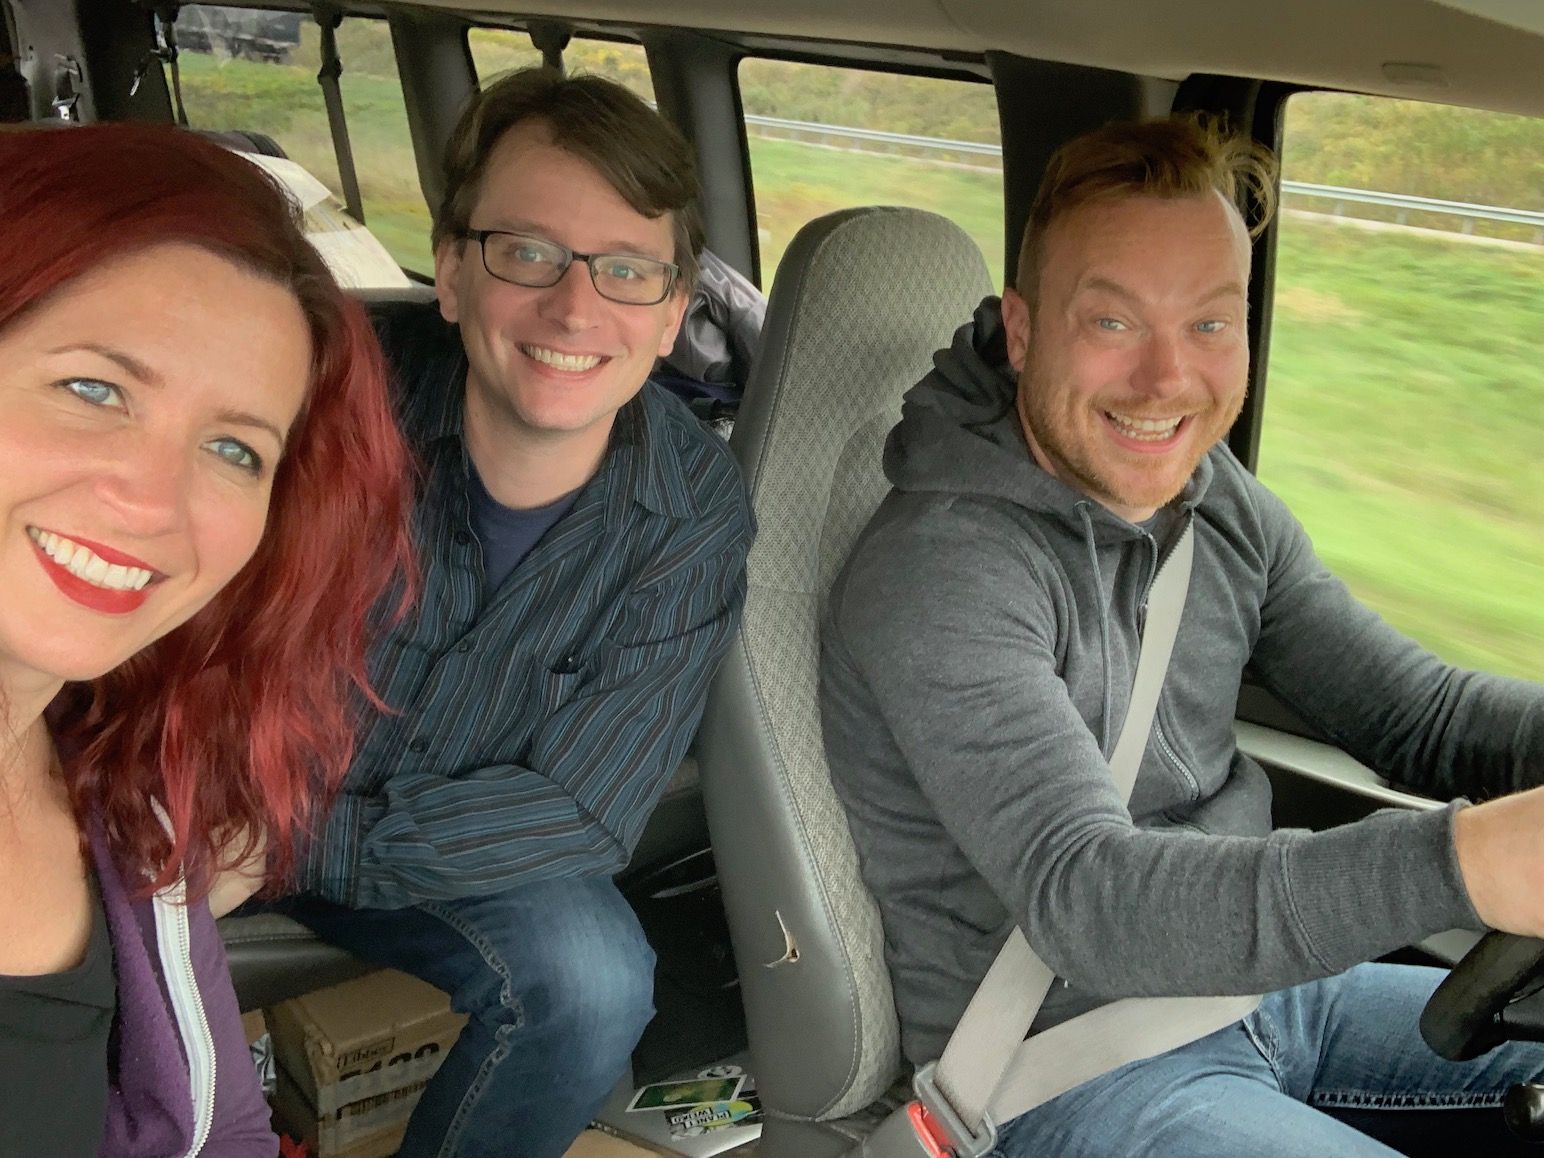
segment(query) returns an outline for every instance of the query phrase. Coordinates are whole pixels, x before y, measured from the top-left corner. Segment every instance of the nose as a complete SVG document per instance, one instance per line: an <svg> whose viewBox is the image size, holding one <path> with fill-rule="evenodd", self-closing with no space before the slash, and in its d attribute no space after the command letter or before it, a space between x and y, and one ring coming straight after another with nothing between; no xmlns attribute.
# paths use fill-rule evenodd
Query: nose
<svg viewBox="0 0 1544 1158"><path fill-rule="evenodd" d="M588 266L583 260L574 260L557 283L544 291L539 308L540 315L571 332L579 332L596 324L598 310L604 308L604 300L595 288Z"/></svg>
<svg viewBox="0 0 1544 1158"><path fill-rule="evenodd" d="M98 476L96 492L111 516L125 533L148 538L174 531L183 525L187 513L193 466L192 456L187 450L169 445L165 440L141 437L117 442L112 456Z"/></svg>
<svg viewBox="0 0 1544 1158"><path fill-rule="evenodd" d="M1132 377L1132 386L1140 392L1156 397L1169 397L1182 391L1186 387L1188 368L1183 343L1175 337L1159 332L1152 332L1144 343L1140 360Z"/></svg>

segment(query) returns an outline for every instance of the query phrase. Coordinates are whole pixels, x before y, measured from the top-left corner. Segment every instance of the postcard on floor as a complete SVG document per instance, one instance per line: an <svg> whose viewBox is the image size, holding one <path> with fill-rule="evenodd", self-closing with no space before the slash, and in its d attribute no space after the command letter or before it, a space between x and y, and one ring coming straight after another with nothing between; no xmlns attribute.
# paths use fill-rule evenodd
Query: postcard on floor
<svg viewBox="0 0 1544 1158"><path fill-rule="evenodd" d="M712 1133L759 1124L762 1120L759 1097L753 1092L745 1095L742 1091L742 1096L732 1101L708 1103L668 1112L671 1139L699 1137Z"/></svg>
<svg viewBox="0 0 1544 1158"><path fill-rule="evenodd" d="M691 1080L659 1082L639 1087L627 1108L628 1112L665 1109L734 1100L745 1080L743 1074L721 1078L702 1078Z"/></svg>

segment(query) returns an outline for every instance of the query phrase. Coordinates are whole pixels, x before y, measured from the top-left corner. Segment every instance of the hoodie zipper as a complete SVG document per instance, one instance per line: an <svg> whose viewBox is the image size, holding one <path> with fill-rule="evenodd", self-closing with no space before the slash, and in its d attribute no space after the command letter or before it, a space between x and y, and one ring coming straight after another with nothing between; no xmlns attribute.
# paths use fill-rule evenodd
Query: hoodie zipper
<svg viewBox="0 0 1544 1158"><path fill-rule="evenodd" d="M186 906L186 883L180 878L172 886L155 895L153 902L159 952L170 1001L187 1057L194 1114L194 1134L186 1158L193 1158L200 1154L212 1128L215 1096L216 1060L213 1040L192 960L191 937Z"/></svg>
<svg viewBox="0 0 1544 1158"><path fill-rule="evenodd" d="M1152 733L1160 750L1183 779L1192 802L1200 798L1199 780L1179 756L1164 734L1160 717L1162 708L1162 691L1152 725ZM1158 561L1144 591L1137 610L1137 619L1139 634L1145 633L1149 597L1159 577L1172 558L1173 552L1171 547L1170 553ZM1176 542L1195 518L1191 511L1178 531L1173 537ZM1144 533L1156 556L1157 550L1156 542L1151 535Z"/></svg>

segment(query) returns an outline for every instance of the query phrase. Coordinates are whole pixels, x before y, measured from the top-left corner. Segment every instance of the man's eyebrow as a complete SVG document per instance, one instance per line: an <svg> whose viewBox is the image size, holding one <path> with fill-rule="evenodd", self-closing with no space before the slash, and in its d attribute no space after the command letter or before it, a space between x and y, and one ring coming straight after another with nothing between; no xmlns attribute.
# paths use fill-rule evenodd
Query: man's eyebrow
<svg viewBox="0 0 1544 1158"><path fill-rule="evenodd" d="M1204 304L1226 297L1247 298L1247 292L1239 282L1229 281L1218 286L1200 299L1200 304Z"/></svg>
<svg viewBox="0 0 1544 1158"><path fill-rule="evenodd" d="M1103 292L1135 304L1140 302L1139 296L1131 290L1108 278L1101 276L1091 276L1078 285L1076 292ZM1238 281L1228 281L1217 286L1199 298L1195 304L1203 305L1225 297L1247 297L1245 289Z"/></svg>
<svg viewBox="0 0 1544 1158"><path fill-rule="evenodd" d="M592 252L608 254L615 253L646 257L656 260L671 261L671 256L662 256L649 246L640 244L634 240L615 240L604 243ZM502 219L504 223L495 225L495 231L528 234L559 244L564 244L553 237L552 231L532 222L510 219Z"/></svg>
<svg viewBox="0 0 1544 1158"><path fill-rule="evenodd" d="M50 355L56 355L82 351L91 353L115 363L140 382L156 387L164 386L164 381L161 376L147 365L131 355L111 347L89 342L85 342L59 347L49 351Z"/></svg>
<svg viewBox="0 0 1544 1158"><path fill-rule="evenodd" d="M1101 276L1093 276L1083 279L1076 287L1075 292L1079 294L1090 292L1103 292L1132 303L1139 302L1138 295L1124 286L1108 278Z"/></svg>

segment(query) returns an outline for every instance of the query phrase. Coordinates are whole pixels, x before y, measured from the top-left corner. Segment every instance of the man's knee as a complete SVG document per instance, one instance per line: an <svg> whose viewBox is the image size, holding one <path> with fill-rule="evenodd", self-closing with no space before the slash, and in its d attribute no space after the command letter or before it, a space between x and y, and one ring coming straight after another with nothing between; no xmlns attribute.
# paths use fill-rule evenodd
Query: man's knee
<svg viewBox="0 0 1544 1158"><path fill-rule="evenodd" d="M652 1015L654 955L633 912L609 880L539 882L499 897L451 906L425 906L456 927L486 964L477 983L458 996L457 1004L471 1015L525 1032L576 1034L597 1041L602 1038L635 1040Z"/></svg>

